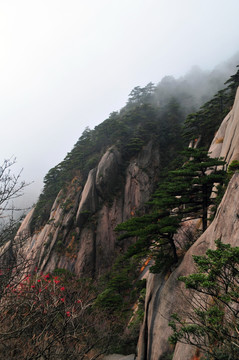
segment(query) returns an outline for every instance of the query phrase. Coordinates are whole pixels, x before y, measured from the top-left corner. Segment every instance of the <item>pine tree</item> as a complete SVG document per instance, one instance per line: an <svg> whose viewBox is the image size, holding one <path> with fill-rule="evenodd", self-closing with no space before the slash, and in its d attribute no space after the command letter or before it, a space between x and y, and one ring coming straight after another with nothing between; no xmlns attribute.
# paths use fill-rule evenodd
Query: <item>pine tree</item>
<svg viewBox="0 0 239 360"><path fill-rule="evenodd" d="M128 249L128 256L142 256L148 253L152 255L155 261L155 265L150 269L154 272L157 272L163 268L168 267L178 261L178 257L174 237L182 221L197 218L202 218L202 230L205 231L207 227L207 214L209 206L215 201L211 198L212 191L217 192L213 188L215 183L222 183L226 172L220 168L224 167L225 162L219 159L210 157L205 149L200 148L198 149L187 149L182 153L186 157L183 166L179 169L174 171L170 171L166 180L160 184L149 203L151 212L148 214L137 218L132 218L124 223L119 225L115 230L124 232L119 239L123 239L129 237L137 237L137 242Z"/></svg>
<svg viewBox="0 0 239 360"><path fill-rule="evenodd" d="M239 247L232 248L229 244L223 244L220 240L216 240L217 250L208 250L205 256L192 256L198 272L188 276L180 277L179 280L185 283L186 288L189 289L188 299L192 307L185 308L185 313L173 314L169 323L174 333L170 336L169 341L174 344L178 342L193 345L202 350L208 360L230 360L237 360L239 357L239 345L238 338L239 316L238 308L239 302Z"/></svg>
<svg viewBox="0 0 239 360"><path fill-rule="evenodd" d="M207 150L203 148L188 148L182 153L190 159L183 165L182 168L169 173L174 177L174 181L180 186L178 196L181 196L180 202L185 207L181 210L184 215L193 218L202 218L202 230L205 231L207 227L208 211L209 206L214 204L214 197L211 196L213 192L217 193L217 189L213 185L224 182L226 173L223 169L225 163L222 159L216 158L211 158L208 154Z"/></svg>

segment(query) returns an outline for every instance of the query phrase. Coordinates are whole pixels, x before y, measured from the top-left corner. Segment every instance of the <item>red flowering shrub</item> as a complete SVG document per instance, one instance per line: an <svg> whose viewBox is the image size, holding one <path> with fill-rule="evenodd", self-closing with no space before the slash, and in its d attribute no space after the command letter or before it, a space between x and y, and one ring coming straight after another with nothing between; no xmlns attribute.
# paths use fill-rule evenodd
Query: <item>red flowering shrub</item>
<svg viewBox="0 0 239 360"><path fill-rule="evenodd" d="M64 275L58 276L53 276L49 274L33 275L27 275L18 282L8 284L5 288L0 303L0 359L85 359L84 356L94 348L96 355L100 348L103 353L108 344L107 336L110 332L110 325L105 319L103 315L98 313L92 309L94 294L89 284L81 282L74 277L67 280Z"/></svg>

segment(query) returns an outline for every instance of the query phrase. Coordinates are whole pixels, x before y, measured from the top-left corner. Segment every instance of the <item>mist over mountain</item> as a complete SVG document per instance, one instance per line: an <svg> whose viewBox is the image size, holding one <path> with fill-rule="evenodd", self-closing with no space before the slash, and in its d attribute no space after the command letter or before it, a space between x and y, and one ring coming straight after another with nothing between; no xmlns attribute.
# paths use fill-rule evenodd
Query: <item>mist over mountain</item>
<svg viewBox="0 0 239 360"><path fill-rule="evenodd" d="M88 1L70 0L13 0L0 2L0 117L1 121L0 164L0 360L239 360L239 61L238 0L217 1L167 0L92 0Z"/></svg>
<svg viewBox="0 0 239 360"><path fill-rule="evenodd" d="M193 270L191 254L195 249L200 256L205 256L206 248L221 247L230 255L230 245L237 245L237 235L229 236L233 228L238 230L237 198L238 176L239 154L238 126L239 102L238 93L239 71L236 66L227 79L223 79L222 66L211 72L205 72L196 67L183 77L176 79L166 76L156 85L150 82L143 87L137 85L130 93L126 105L118 111L112 112L106 120L91 129L87 127L62 161L48 171L44 179L44 186L37 202L20 224L9 224L0 231L0 280L2 287L0 302L4 312L14 313L14 322L9 323L5 317L1 321L2 328L7 329L0 336L9 345L0 351L0 355L9 353L9 348L19 354L23 353L18 340L24 341L26 324L29 329L28 342L24 349L24 356L35 359L41 353L50 360L57 351L58 359L64 359L68 353L74 359L100 356L106 353L137 354L139 360L165 360L165 353L175 360L180 360L186 353L189 360L200 352L214 354L210 359L216 360L218 351L214 344L220 343L220 355L230 353L233 360L238 359L238 348L232 344L231 339L236 337L237 327L227 334L227 341L222 340L216 325L213 334L216 342L212 344L206 340L201 346L199 333L197 352L190 342L187 351L181 347L182 332L177 326L183 325L179 317L175 318L180 324L171 323L174 332L173 347L169 343L172 333L169 322L173 308L189 310L179 291L178 274L182 268L187 274ZM233 286L233 299L213 290L218 286L217 277L210 290L217 301L221 301L219 310L221 322L226 321L225 330L239 321L232 312L228 318L222 310L226 300L232 309L239 296L238 289L234 283L238 275L234 268L230 269L235 276L226 279L226 288ZM18 181L8 173L5 177L0 176L3 187L2 203L14 195ZM232 264L238 267L237 248L232 250L235 257ZM217 271L218 276L223 276L223 268L219 260ZM215 309L209 300L208 309L211 315ZM13 326L16 336L7 337ZM208 327L204 326L205 338L208 339ZM198 312L202 316L199 320L203 322L205 318L204 312ZM210 237L201 241L211 229ZM229 246L220 244L221 237ZM59 338L52 340L55 330ZM29 307L32 319L26 316ZM195 327L201 329L201 324L196 322ZM200 303L205 312L204 302ZM18 306L14 300L17 295ZM195 329L189 326L189 332Z"/></svg>
<svg viewBox="0 0 239 360"><path fill-rule="evenodd" d="M157 79L148 79L154 82L154 90L151 89L151 101L155 106L163 108L167 104L174 98L180 106L181 115L185 119L189 113L197 111L202 104L208 100L220 89L224 88L224 83L235 71L237 63L238 65L239 54L238 52L232 57L226 61L217 65L213 70L205 70L201 69L196 65L188 71L185 75L175 79L173 76L167 75L157 82ZM14 201L14 203L17 208L29 208L36 202L43 187L42 174L40 173L40 169L35 169L34 173L31 172L31 168L25 168L22 173L22 178L25 179L31 184L25 188L24 196ZM121 109L112 109L113 112L117 113L124 112L124 109L127 109L127 104ZM146 83L144 87L148 87ZM79 138L82 134L78 134ZM23 174L27 175L25 178ZM58 126L61 126L59 122Z"/></svg>
<svg viewBox="0 0 239 360"><path fill-rule="evenodd" d="M172 76L165 76L157 85L155 96L155 101L162 104L170 100L173 96L180 104L185 116L192 112L197 111L199 107L212 97L219 90L224 88L224 84L225 82L235 70L238 64L239 52L226 62L218 64L213 70L204 70L196 65L191 68L185 75L176 79Z"/></svg>

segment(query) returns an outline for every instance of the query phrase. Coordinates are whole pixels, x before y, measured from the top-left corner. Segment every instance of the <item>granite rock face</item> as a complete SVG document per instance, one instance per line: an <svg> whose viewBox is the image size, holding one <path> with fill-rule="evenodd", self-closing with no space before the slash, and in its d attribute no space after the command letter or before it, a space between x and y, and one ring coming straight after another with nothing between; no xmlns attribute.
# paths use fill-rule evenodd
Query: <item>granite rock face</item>
<svg viewBox="0 0 239 360"><path fill-rule="evenodd" d="M212 157L221 157L229 164L234 160L239 160L239 88L238 88L235 99L234 104L231 110L228 114L224 119L215 136L210 147L209 151Z"/></svg>
<svg viewBox="0 0 239 360"><path fill-rule="evenodd" d="M90 214L95 213L98 204L98 200L96 192L96 186L95 182L96 178L96 169L93 169L89 172L88 177L81 195L81 197L79 205L76 216L76 221L80 228L82 226L85 220L87 214Z"/></svg>
<svg viewBox="0 0 239 360"><path fill-rule="evenodd" d="M167 279L162 277L162 275L156 275L150 274L147 282L146 311L144 321L139 340L138 347L138 360L157 360L162 358L166 354L172 352L168 339L171 333L171 329L168 325L170 315L176 312L179 313L185 309L185 298L186 292L184 284L177 280L179 276L185 276L195 271L192 255L204 255L207 249L215 249L215 240L221 238L222 243L228 243L234 246L239 246L239 173L236 173L229 184L228 188L218 209L215 218L211 224L196 242L192 246L185 255L181 264L171 273ZM195 353L195 349L191 346L177 343L174 353L173 360L191 360Z"/></svg>
<svg viewBox="0 0 239 360"><path fill-rule="evenodd" d="M185 306L185 296L186 292L184 284L177 280L179 276L184 276L194 272L194 266L192 255L204 255L207 249L215 249L215 241L220 237L222 242L231 244L231 246L239 246L239 173L236 173L231 180L213 221L207 229L195 243L193 244L185 255L180 265L170 274L166 278L161 275L148 274L144 322L141 331L138 344L138 360L157 360L164 359L167 353L172 353L173 350L168 342L168 338L171 334L171 330L168 324L171 314L184 310ZM215 157L223 157L228 165L234 160L239 160L239 89L238 89L233 107L228 115L226 116L216 134L209 150L210 156ZM191 346L178 343L175 348L173 354L173 360L191 360L196 358L196 349Z"/></svg>
<svg viewBox="0 0 239 360"><path fill-rule="evenodd" d="M24 253L27 258L33 260L33 265L41 271L46 272L59 268L67 269L79 275L96 276L110 268L117 252L122 251L116 244L116 235L114 231L116 225L134 215L136 211L140 209L149 198L153 191L157 182L160 162L158 149L150 141L137 155L131 159L127 166L122 171L122 162L121 155L115 147L109 148L102 157L97 167L90 171L86 182L82 189L77 187L74 181L68 187L67 192L60 191L52 207L49 219L42 229L30 236L29 232L33 209L25 218L17 235L19 237L24 237Z"/></svg>
<svg viewBox="0 0 239 360"><path fill-rule="evenodd" d="M159 149L150 141L128 164L122 171L122 156L115 147L108 149L102 157L97 167L90 171L87 180L82 189L72 183L65 194L62 190L53 204L48 222L37 232L30 236L30 226L33 210L27 215L16 236L24 238L24 246L22 250L26 258L33 260L33 266L44 272L52 271L56 268L64 268L83 276L98 276L110 267L117 252L124 250L117 245L115 230L116 225L135 215L136 211L140 210L153 192L158 180L158 169L160 164ZM173 351L168 342L168 338L171 332L168 322L172 313L179 312L185 308L185 286L177 280L179 276L191 274L194 270L192 255L203 255L208 248L215 249L215 239L221 238L224 243L229 243L233 246L239 246L239 176L238 172L232 178L214 219L210 226L190 248L185 255L181 263L173 272L165 276L148 274L144 321L140 334L138 345L138 360L156 360L165 359L166 355ZM233 107L223 121L215 136L209 151L212 157L223 157L229 165L232 160L239 160L239 89ZM178 343L174 351L173 360L192 360L195 354L195 348Z"/></svg>
<svg viewBox="0 0 239 360"><path fill-rule="evenodd" d="M122 162L121 158L121 154L119 152L115 147L111 147L103 156L98 165L96 175L95 183L97 191L99 195L102 199L107 199L112 194L112 190L117 184L119 179L120 171L120 166Z"/></svg>

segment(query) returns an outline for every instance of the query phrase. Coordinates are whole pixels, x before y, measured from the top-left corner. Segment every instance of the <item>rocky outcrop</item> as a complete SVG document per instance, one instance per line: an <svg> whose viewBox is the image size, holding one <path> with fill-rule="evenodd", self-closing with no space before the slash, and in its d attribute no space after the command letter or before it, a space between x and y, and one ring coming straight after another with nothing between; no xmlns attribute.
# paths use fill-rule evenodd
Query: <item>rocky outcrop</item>
<svg viewBox="0 0 239 360"><path fill-rule="evenodd" d="M239 246L239 173L236 173L233 177L218 209L214 220L208 228L188 251L179 267L166 279L159 275L150 274L148 279L146 303L145 308L146 310L144 322L140 336L138 348L138 360L156 360L163 359L164 355L173 351L168 342L168 338L172 331L168 325L170 319L170 315L176 312L179 313L185 309L185 285L177 280L179 276L184 276L194 272L194 265L192 255L204 255L207 249L215 249L215 240L219 238L225 243L229 243L233 246ZM196 350L190 346L177 343L174 353L173 360L191 360Z"/></svg>
<svg viewBox="0 0 239 360"><path fill-rule="evenodd" d="M149 199L152 192L152 186L155 180L155 170L158 174L157 164L159 164L159 154L158 149L153 147L153 142L149 142L147 146L144 147L137 158L131 161L127 169L126 174L126 181L124 189L124 198L123 221L124 221L134 214L137 209ZM154 166L150 166L151 163Z"/></svg>
<svg viewBox="0 0 239 360"><path fill-rule="evenodd" d="M107 199L112 194L112 190L117 184L119 179L120 171L120 166L122 163L121 156L118 150L114 147L112 147L104 154L98 165L96 174L96 178L95 182L97 191L102 199Z"/></svg>
<svg viewBox="0 0 239 360"><path fill-rule="evenodd" d="M239 88L238 88L235 99L234 104L231 110L228 114L223 121L216 134L213 140L209 151L212 157L221 157L229 164L234 160L239 160Z"/></svg>
<svg viewBox="0 0 239 360"><path fill-rule="evenodd" d="M51 271L57 268L64 268L74 272L79 275L95 276L110 268L116 254L124 249L125 244L120 247L116 245L116 235L114 231L116 225L134 215L150 197L158 180L159 162L159 149L154 146L153 142L149 142L127 165L122 162L121 155L115 146L108 149L101 159L97 167L90 171L83 189L77 185L77 179L74 179L65 191L60 191L52 207L48 221L42 229L29 236L29 231L33 210L29 213L23 222L17 236L25 236L25 243L23 250L26 258L31 259L33 266L44 272Z"/></svg>
<svg viewBox="0 0 239 360"><path fill-rule="evenodd" d="M98 202L96 191L95 181L96 175L96 169L92 169L89 173L86 183L82 192L81 197L80 203L77 211L76 218L76 222L79 227L81 227L84 223L89 214L94 214L97 208Z"/></svg>
<svg viewBox="0 0 239 360"><path fill-rule="evenodd" d="M239 173L236 173L231 180L213 221L207 229L195 243L193 244L185 255L181 264L172 273L167 275L168 278L158 275L149 274L147 283L147 287L144 322L142 327L138 344L138 360L157 360L164 359L167 354L173 354L173 360L192 360L195 356L196 350L193 346L178 343L173 350L168 342L168 338L171 334L171 330L168 324L171 314L183 311L185 307L185 298L186 292L184 284L177 280L179 276L187 275L194 272L194 266L192 255L203 255L209 249L215 249L215 240L219 238L225 243L229 243L233 246L239 246ZM228 165L234 160L239 160L239 89L238 89L233 107L230 112L225 118L215 136L209 151L212 157L223 157Z"/></svg>
<svg viewBox="0 0 239 360"><path fill-rule="evenodd" d="M114 147L108 149L102 157L97 167L89 172L87 181L82 188L77 185L77 179L73 179L66 191L60 191L52 207L48 222L31 236L29 232L34 209L26 216L16 237L24 238L24 245L22 250L26 259L31 260L32 267L37 267L39 271L50 272L57 268L64 268L83 276L98 276L110 267L117 253L123 250L129 244L117 245L115 230L116 225L135 215L149 199L157 183L160 161L158 148L151 140L126 166L119 151ZM215 248L215 240L219 238L224 242L235 246L239 246L239 174L235 174L230 183L213 221L206 231L191 247L185 255L180 265L171 273L166 274L148 275L144 322L142 327L138 344L138 360L156 360L165 359L168 354L173 354L173 360L191 360L195 353L195 349L187 345L177 344L175 349L171 348L168 342L168 338L171 332L168 322L172 313L179 312L185 308L185 289L183 284L178 281L178 276L191 274L194 269L192 254L200 255L204 254L208 248ZM233 108L223 121L214 139L209 151L212 157L222 157L229 163L233 160L239 160L239 92L238 90ZM193 227L199 228L196 222ZM183 229L182 233L188 229Z"/></svg>

